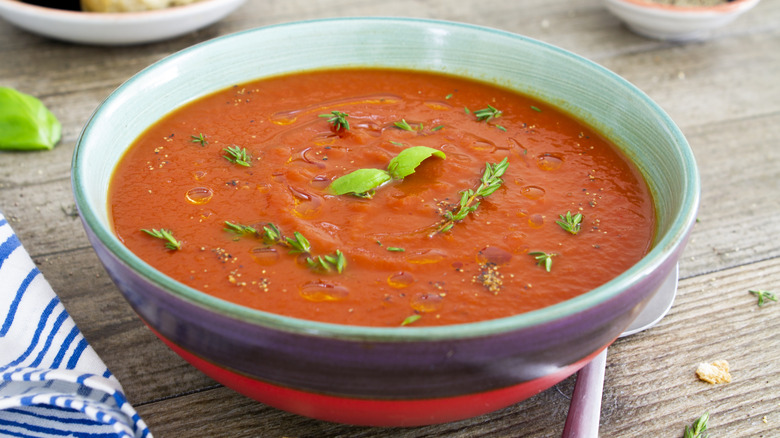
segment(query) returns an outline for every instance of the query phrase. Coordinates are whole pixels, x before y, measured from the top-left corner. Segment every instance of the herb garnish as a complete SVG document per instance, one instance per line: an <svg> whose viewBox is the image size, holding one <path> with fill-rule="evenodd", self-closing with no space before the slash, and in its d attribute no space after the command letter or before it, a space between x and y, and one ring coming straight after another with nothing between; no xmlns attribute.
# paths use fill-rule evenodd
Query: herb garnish
<svg viewBox="0 0 780 438"><path fill-rule="evenodd" d="M337 195L350 194L366 198L371 198L375 189L391 179L401 179L415 172L416 168L426 159L434 155L445 160L445 154L439 150L423 146L413 146L402 151L389 162L387 170L371 168L356 170L333 181L329 188L331 192Z"/></svg>
<svg viewBox="0 0 780 438"><path fill-rule="evenodd" d="M423 130L423 125L421 122L417 127L413 127L404 119L400 120L402 121L394 122L394 126L398 127L400 129L408 131Z"/></svg>
<svg viewBox="0 0 780 438"><path fill-rule="evenodd" d="M400 120L402 121L394 122L394 126L400 129L407 131L417 131L421 132L425 129L423 123L419 123L419 124L415 126L411 125L404 119ZM444 128L444 125L438 125L430 129L431 132L435 132Z"/></svg>
<svg viewBox="0 0 780 438"><path fill-rule="evenodd" d="M281 232L276 225L272 223L268 223L268 225L263 227L264 231L263 236L263 241L267 244L271 245L280 242L282 238Z"/></svg>
<svg viewBox="0 0 780 438"><path fill-rule="evenodd" d="M208 143L207 139L206 141L206 136L202 133L197 134L199 135L191 135L191 142L200 144L200 146L206 146Z"/></svg>
<svg viewBox="0 0 780 438"><path fill-rule="evenodd" d="M556 253L547 253L540 251L536 251L534 252L529 252L528 255L533 256L537 262L536 264L540 266L543 265L546 271L549 272L551 271L552 263L552 257L556 256Z"/></svg>
<svg viewBox="0 0 780 438"><path fill-rule="evenodd" d="M286 240L287 245L291 248L290 251L292 253L310 253L311 246L309 242L302 234L297 231L294 232L294 237L287 237Z"/></svg>
<svg viewBox="0 0 780 438"><path fill-rule="evenodd" d="M372 199L375 189L393 178L389 174L386 170L371 168L356 170L333 181L330 186L330 191L337 195L352 194L355 196Z"/></svg>
<svg viewBox="0 0 780 438"><path fill-rule="evenodd" d="M709 419L709 413L705 412L701 417L694 421L690 428L687 426L685 427L684 438L707 438L709 434L705 433L707 429L707 423Z"/></svg>
<svg viewBox="0 0 780 438"><path fill-rule="evenodd" d="M478 121L484 121L486 122L491 120L491 119L500 117L502 115L502 111L499 110L492 106L488 104L486 108L474 111L474 115L475 115Z"/></svg>
<svg viewBox="0 0 780 438"><path fill-rule="evenodd" d="M318 272L329 273L334 271L341 274L345 268L347 263L346 258L340 250L336 250L334 254L321 256L317 256L311 255L311 244L300 232L296 231L293 233L293 237L284 237L278 227L274 223L269 223L263 227L264 231L262 237L264 242L268 245L278 244L287 247L290 254L303 254L307 256L305 260L308 267L313 270ZM231 224L227 221L226 224Z"/></svg>
<svg viewBox="0 0 780 438"><path fill-rule="evenodd" d="M166 229L154 229L150 230L146 229L140 229L151 236L165 241L165 247L170 250L181 250L182 242L175 239L171 231Z"/></svg>
<svg viewBox="0 0 780 438"><path fill-rule="evenodd" d="M336 252L332 255L307 257L306 261L308 265L312 270L326 272L330 272L335 269L337 273L342 273L344 268L346 265L346 260L343 254L340 250L336 250Z"/></svg>
<svg viewBox="0 0 780 438"><path fill-rule="evenodd" d="M396 252L405 252L405 250L404 248L396 247L386 247L387 251Z"/></svg>
<svg viewBox="0 0 780 438"><path fill-rule="evenodd" d="M329 122L333 125L334 130L337 131L346 130L346 131L350 130L349 122L347 120L348 114L343 112L337 111L333 111L329 114L320 114L319 117L327 117Z"/></svg>
<svg viewBox="0 0 780 438"><path fill-rule="evenodd" d="M477 121L482 121L487 122L495 118L501 117L503 112L490 105L487 105L487 108L480 109L473 112L476 117ZM497 124L493 124L496 128L505 132L508 130L502 126ZM472 113L468 108L464 108L465 112L468 114Z"/></svg>
<svg viewBox="0 0 780 438"><path fill-rule="evenodd" d="M240 148L239 146L233 145L222 150L228 154L222 156L232 163L240 165L246 167L251 167L251 162L252 158L250 153L244 148Z"/></svg>
<svg viewBox="0 0 780 438"><path fill-rule="evenodd" d="M445 232L451 229L455 223L461 221L466 218L468 214L476 210L480 204L477 198L483 198L495 192L503 183L502 177L508 167L508 158L504 158L501 162L492 164L487 162L481 180L481 184L476 190L468 189L460 192L462 197L459 202L457 211L448 211L443 214L445 220L438 228L436 232L441 233Z"/></svg>
<svg viewBox="0 0 780 438"><path fill-rule="evenodd" d="M561 219L555 222L564 230L572 234L576 235L580 231L582 218L583 218L582 214L578 213L572 216L571 211L569 211L564 215L559 215L560 218Z"/></svg>
<svg viewBox="0 0 780 438"><path fill-rule="evenodd" d="M406 318L404 320L401 324L401 326L405 326L411 324L415 322L421 318L421 315L417 314L413 314Z"/></svg>
<svg viewBox="0 0 780 438"><path fill-rule="evenodd" d="M256 234L257 230L250 226L244 225L237 223L232 223L228 221L225 221L226 229L224 230L232 232L238 235L251 234Z"/></svg>
<svg viewBox="0 0 780 438"><path fill-rule="evenodd" d="M762 307L765 303L765 299L777 302L779 298L773 292L764 290L749 290L749 292L757 296L758 300L758 307Z"/></svg>

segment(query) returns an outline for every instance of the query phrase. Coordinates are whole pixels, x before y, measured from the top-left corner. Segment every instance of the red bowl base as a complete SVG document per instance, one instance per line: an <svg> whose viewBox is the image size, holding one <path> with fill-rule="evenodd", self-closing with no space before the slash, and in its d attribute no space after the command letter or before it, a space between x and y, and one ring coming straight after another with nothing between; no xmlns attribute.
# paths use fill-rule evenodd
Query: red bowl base
<svg viewBox="0 0 780 438"><path fill-rule="evenodd" d="M442 398L403 400L384 400L349 398L297 390L262 382L219 366L187 351L155 332L173 351L205 374L222 384L250 398L282 410L304 416L331 422L365 426L400 427L418 426L451 422L474 417L498 410L524 400L549 388L576 372L600 352L595 353L578 362L547 376L509 387L473 394Z"/></svg>

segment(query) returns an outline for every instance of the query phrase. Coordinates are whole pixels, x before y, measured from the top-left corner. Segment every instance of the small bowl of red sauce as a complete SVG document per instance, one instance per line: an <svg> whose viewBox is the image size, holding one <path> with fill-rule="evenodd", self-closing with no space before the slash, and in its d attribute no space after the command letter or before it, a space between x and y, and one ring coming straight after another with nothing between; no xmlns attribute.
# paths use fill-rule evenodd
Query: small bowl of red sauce
<svg viewBox="0 0 780 438"><path fill-rule="evenodd" d="M73 157L72 178L75 197L90 243L128 303L163 342L210 377L250 397L280 409L323 420L362 425L407 426L448 422L488 413L530 397L573 374L618 337L675 271L695 219L699 201L699 177L692 151L677 126L651 99L621 77L582 57L521 35L461 23L399 18L348 18L281 24L224 36L183 50L148 67L114 91L95 112L82 131Z"/></svg>
<svg viewBox="0 0 780 438"><path fill-rule="evenodd" d="M623 20L630 29L641 35L656 39L678 41L699 40L708 38L715 29L726 25L757 5L760 0L605 0L606 7L614 14Z"/></svg>

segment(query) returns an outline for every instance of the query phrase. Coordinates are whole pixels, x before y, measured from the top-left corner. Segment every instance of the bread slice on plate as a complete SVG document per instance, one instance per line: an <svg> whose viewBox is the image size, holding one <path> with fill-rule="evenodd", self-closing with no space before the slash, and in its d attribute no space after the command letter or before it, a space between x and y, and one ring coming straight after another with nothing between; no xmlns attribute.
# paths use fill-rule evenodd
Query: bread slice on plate
<svg viewBox="0 0 780 438"><path fill-rule="evenodd" d="M81 6L82 10L92 12L134 12L161 9L175 6L179 6L197 2L202 0L81 0Z"/></svg>

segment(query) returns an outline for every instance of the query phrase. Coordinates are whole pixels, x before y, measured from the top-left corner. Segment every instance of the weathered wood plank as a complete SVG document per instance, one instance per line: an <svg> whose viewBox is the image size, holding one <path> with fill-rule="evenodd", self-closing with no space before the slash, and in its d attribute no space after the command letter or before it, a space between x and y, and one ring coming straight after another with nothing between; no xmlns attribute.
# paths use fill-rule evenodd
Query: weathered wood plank
<svg viewBox="0 0 780 438"><path fill-rule="evenodd" d="M780 281L780 264L774 259L699 276L682 281L675 304L671 312L652 330L619 340L610 348L605 383L605 391L602 414L604 418L603 436L637 437L644 436L676 436L685 426L706 411L711 413L710 430L719 436L739 437L774 436L780 433L780 370L777 366L777 353L780 349L780 338L774 335L780 328L780 306L776 303L759 308L755 297L749 293L750 289L776 289ZM724 359L731 364L732 383L713 385L699 380L694 373L698 363ZM773 421L762 422L764 415Z"/></svg>

